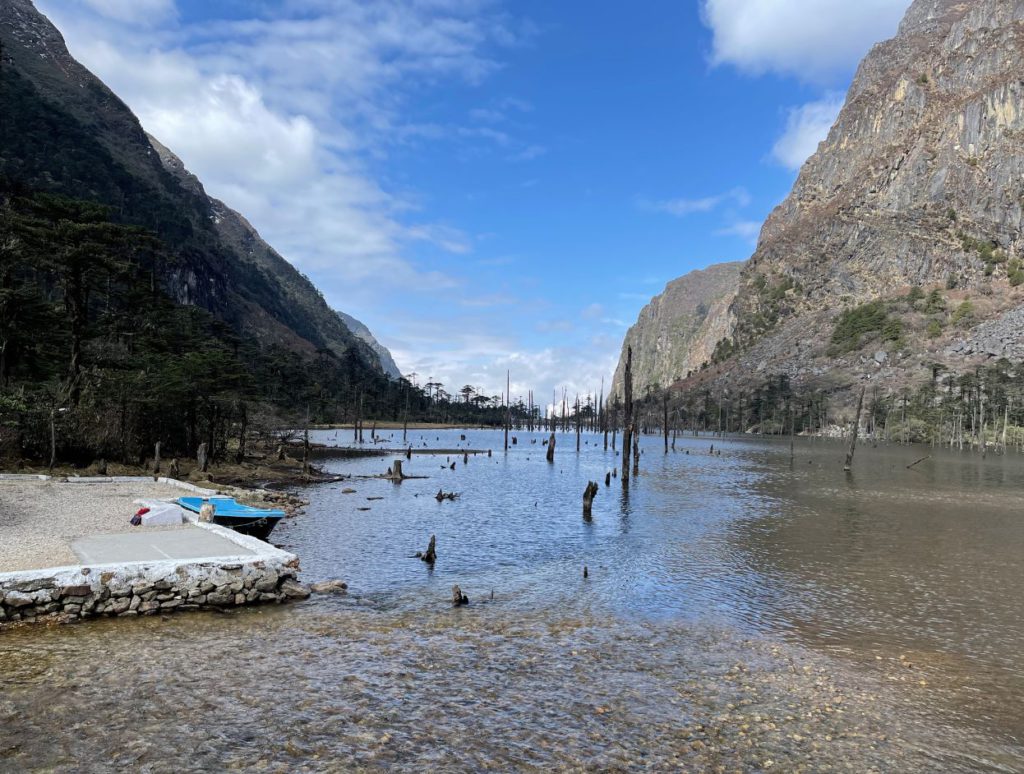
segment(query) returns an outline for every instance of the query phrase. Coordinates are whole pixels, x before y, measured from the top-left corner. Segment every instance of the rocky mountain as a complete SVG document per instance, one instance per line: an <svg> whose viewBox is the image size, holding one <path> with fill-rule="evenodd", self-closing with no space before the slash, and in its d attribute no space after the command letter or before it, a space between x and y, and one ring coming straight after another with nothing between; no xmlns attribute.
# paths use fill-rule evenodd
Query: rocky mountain
<svg viewBox="0 0 1024 774"><path fill-rule="evenodd" d="M627 332L612 386L612 395L624 396L623 377L627 347L633 347L634 392L638 396L644 395L648 388L659 389L681 380L711 361L717 342L732 333L733 323L730 307L736 295L742 262L716 264L702 270L694 271L667 284L664 291L643 308L636 323Z"/></svg>
<svg viewBox="0 0 1024 774"><path fill-rule="evenodd" d="M227 323L238 333L264 347L279 347L308 357L325 350L356 368L379 374L383 369L375 351L347 328L308 279L271 248L242 216L206 194L202 185L172 152L145 133L130 109L99 80L71 57L58 30L27 0L0 0L0 183L108 204L120 222L145 227L156 234L172 256L155 271L162 290L178 303L200 307Z"/></svg>
<svg viewBox="0 0 1024 774"><path fill-rule="evenodd" d="M735 329L719 343L713 364L681 387L722 392L731 386L753 386L781 375L796 384L850 396L853 386L869 378L880 389L894 390L933 379L936 366L965 373L988 359L1019 355L1022 329L1014 325L1024 301L1022 258L1024 215L1024 91L1020 63L1024 57L1024 3L1020 0L915 0L893 39L876 45L859 67L841 113L827 138L802 169L791 193L765 222L756 251L743 270L731 309ZM692 343L682 337L671 344L688 352ZM671 356L691 363L704 354Z"/></svg>
<svg viewBox="0 0 1024 774"><path fill-rule="evenodd" d="M371 348L377 356L386 375L393 380L400 379L402 375L389 350L376 339L368 327L360 321L342 311L336 311L337 314L348 329Z"/></svg>

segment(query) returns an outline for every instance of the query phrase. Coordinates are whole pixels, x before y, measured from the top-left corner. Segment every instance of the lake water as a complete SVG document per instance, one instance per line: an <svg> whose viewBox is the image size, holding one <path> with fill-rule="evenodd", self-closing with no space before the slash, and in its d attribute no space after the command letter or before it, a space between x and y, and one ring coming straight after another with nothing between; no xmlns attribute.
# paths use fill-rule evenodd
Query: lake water
<svg viewBox="0 0 1024 774"><path fill-rule="evenodd" d="M799 440L791 460L788 442L682 437L666 456L660 438L644 437L640 476L625 491L617 478L605 487L605 473L621 463L596 435L585 434L578 456L573 435L559 435L554 465L544 460L543 434L520 433L506 456L497 431L409 431L414 454L401 485L377 478L396 456L323 459L325 467L352 480L307 488L310 508L275 531L273 541L301 555L304 581L343 578L350 593L283 607L4 631L0 636L0 770L182 770L521 769L788 771L1023 771L1024 760L1024 459L908 447L860 447L852 476L843 473L840 443ZM589 479L601 483L590 523L581 518L581 495ZM333 445L351 444L351 431L321 431L312 440ZM413 557L436 534L438 559L433 569ZM453 583L471 598L465 609L449 605ZM401 431L384 431L380 447L401 448ZM429 454L436 449L492 450L492 455ZM437 502L437 489L460 494L454 501Z"/></svg>

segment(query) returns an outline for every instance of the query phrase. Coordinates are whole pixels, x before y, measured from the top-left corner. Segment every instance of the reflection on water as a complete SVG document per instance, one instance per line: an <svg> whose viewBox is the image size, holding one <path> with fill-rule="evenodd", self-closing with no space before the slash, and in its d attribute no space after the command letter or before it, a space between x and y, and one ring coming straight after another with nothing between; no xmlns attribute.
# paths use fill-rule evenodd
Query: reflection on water
<svg viewBox="0 0 1024 774"><path fill-rule="evenodd" d="M812 770L1017 770L1024 766L1024 655L1024 577L1019 564L1024 546L1024 460L905 448L861 448L851 477L842 473L842 445L799 441L791 462L788 443L688 438L665 456L659 439L645 439L639 480L604 488L604 474L621 460L591 435L578 456L568 435L559 445L554 465L546 463L540 434L521 433L506 456L499 433L410 432L413 447L494 449L494 456L414 455L402 484L361 477L385 471L391 457L328 460L327 467L353 480L309 488L307 513L280 526L273 538L301 555L305 580L339 577L349 582L350 596L228 616L196 615L0 633L0 768L69 767L73 760L111 760L111 769L150 765L155 769L396 767L629 767ZM581 520L582 493L588 479L602 482L591 524ZM435 533L439 558L433 571L412 557ZM448 603L453 582L470 595L471 607L453 612ZM351 436L327 431L313 440L341 444ZM436 502L438 488L461 493L455 501ZM934 456L911 470L905 466L931 451Z"/></svg>

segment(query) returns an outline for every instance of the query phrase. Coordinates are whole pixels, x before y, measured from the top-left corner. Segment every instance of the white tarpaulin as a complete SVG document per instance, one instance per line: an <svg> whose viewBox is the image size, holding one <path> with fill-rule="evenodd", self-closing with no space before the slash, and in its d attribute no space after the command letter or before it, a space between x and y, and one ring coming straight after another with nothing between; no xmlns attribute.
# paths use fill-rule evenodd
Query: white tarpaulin
<svg viewBox="0 0 1024 774"><path fill-rule="evenodd" d="M178 504L157 500L140 500L133 501L140 508L150 508L149 512L142 515L142 526L158 526L181 525L185 520L184 511Z"/></svg>

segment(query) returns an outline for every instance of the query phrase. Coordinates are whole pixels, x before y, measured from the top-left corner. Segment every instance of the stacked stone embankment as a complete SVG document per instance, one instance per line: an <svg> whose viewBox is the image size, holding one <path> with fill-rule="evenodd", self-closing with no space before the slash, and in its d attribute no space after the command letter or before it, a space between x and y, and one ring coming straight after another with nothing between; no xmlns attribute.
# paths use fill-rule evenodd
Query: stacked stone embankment
<svg viewBox="0 0 1024 774"><path fill-rule="evenodd" d="M296 580L297 559L290 562L279 562L263 559L242 563L203 562L102 568L77 567L38 572L10 573L0 577L0 623L29 622L45 618L66 621L81 618L108 616L128 617L180 610L193 610L265 603L276 603L309 596L309 589Z"/></svg>

